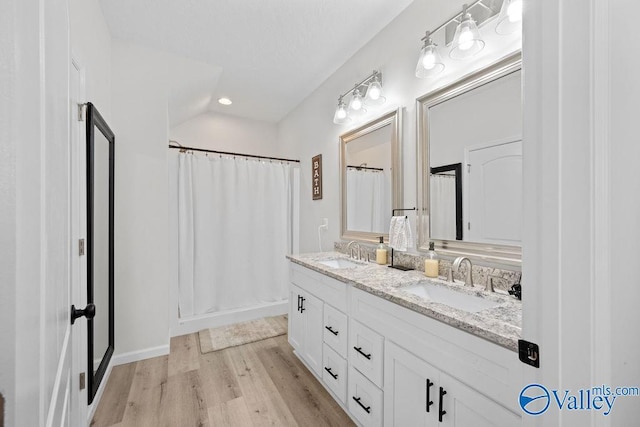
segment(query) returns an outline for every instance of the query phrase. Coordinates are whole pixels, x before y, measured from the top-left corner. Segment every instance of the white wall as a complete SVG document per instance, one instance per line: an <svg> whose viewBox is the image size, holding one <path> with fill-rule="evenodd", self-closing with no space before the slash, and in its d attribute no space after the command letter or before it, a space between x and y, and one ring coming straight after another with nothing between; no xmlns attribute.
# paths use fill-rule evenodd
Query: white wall
<svg viewBox="0 0 640 427"><path fill-rule="evenodd" d="M377 116L398 106L404 107L402 144L403 158L404 207L416 206L416 135L415 103L417 98L519 49L520 36L493 37L492 41L488 40L486 49L475 59L458 63L447 60L447 67L441 75L431 80L422 80L415 77L414 72L421 45L420 39L426 30L436 27L458 12L459 4L445 0L430 1L418 0L413 3L287 116L278 125L278 138L286 152L293 153L302 161L301 187L300 242L300 252L316 251L317 229L324 217L329 218L328 241L339 240L340 201L339 196L339 135ZM376 111L372 110L357 122L341 126L333 124L332 120L338 96L370 73L374 69L382 70L387 104ZM323 154L323 200L313 201L311 197L311 170L308 166L313 155ZM487 27L486 35L490 36L494 29ZM410 218L415 230L415 215Z"/></svg>
<svg viewBox="0 0 640 427"><path fill-rule="evenodd" d="M112 40L112 128L115 134L115 315L115 359L124 354L150 350L155 354L143 353L146 357L168 351L169 338L168 305L169 282L168 277L168 224L167 147L168 139L166 55L118 40Z"/></svg>
<svg viewBox="0 0 640 427"><path fill-rule="evenodd" d="M92 102L109 124L111 117L111 36L99 2L98 0L69 0L70 28L70 39L72 56L84 70L85 78L86 100Z"/></svg>
<svg viewBox="0 0 640 427"><path fill-rule="evenodd" d="M170 138L185 146L222 151L276 157L287 157L288 153L284 152L277 139L277 126L273 123L241 118L230 115L209 112L197 116L192 119L171 128L169 132Z"/></svg>
<svg viewBox="0 0 640 427"><path fill-rule="evenodd" d="M522 122L521 71L509 75L442 103L429 108L429 160L431 168L457 163L464 163L465 150L478 145L491 143L522 135Z"/></svg>

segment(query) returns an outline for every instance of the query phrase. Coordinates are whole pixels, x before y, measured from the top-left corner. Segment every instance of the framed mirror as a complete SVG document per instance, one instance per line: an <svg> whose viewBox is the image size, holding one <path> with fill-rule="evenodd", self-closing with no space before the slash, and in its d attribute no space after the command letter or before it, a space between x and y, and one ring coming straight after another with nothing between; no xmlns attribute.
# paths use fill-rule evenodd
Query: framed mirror
<svg viewBox="0 0 640 427"><path fill-rule="evenodd" d="M465 255L497 264L519 265L521 261L522 205L522 119L521 54L517 53L417 100L418 136L418 249L427 251L431 240L440 252L454 256Z"/></svg>
<svg viewBox="0 0 640 427"><path fill-rule="evenodd" d="M355 240L377 242L379 236L387 237L393 208L402 206L402 187L400 142L401 134L401 108L388 113L340 136L341 200L341 237L346 240Z"/></svg>
<svg viewBox="0 0 640 427"><path fill-rule="evenodd" d="M87 240L86 246L87 264L87 304L93 303L95 307L95 317L88 320L88 399L91 404L105 373L114 350L114 171L115 139L114 134L93 104L87 103L87 126L86 130L87 140Z"/></svg>

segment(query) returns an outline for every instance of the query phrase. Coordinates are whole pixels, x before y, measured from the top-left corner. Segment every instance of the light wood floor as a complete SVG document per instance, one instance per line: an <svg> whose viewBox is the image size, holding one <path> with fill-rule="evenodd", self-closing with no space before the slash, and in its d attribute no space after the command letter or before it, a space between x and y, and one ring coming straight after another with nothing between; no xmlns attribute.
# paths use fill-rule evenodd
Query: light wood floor
<svg viewBox="0 0 640 427"><path fill-rule="evenodd" d="M294 355L285 335L207 354L201 354L197 333L171 339L170 355L114 367L91 425L96 427L107 426L143 426L200 427L211 426L352 426L352 422L323 387Z"/></svg>

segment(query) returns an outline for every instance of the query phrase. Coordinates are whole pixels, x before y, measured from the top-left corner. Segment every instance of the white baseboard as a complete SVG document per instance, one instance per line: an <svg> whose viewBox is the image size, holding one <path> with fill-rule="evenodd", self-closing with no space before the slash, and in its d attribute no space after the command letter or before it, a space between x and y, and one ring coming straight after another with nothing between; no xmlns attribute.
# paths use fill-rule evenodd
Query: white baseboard
<svg viewBox="0 0 640 427"><path fill-rule="evenodd" d="M273 303L268 303L258 306L244 308L231 310L199 316L187 319L179 319L172 327L170 333L171 337L193 333L205 329L217 327L256 319L284 314L288 313L288 299Z"/></svg>
<svg viewBox="0 0 640 427"><path fill-rule="evenodd" d="M114 355L112 358L112 365L115 366L135 362L146 359L161 356L168 355L170 351L170 347L169 344L155 347L126 353Z"/></svg>

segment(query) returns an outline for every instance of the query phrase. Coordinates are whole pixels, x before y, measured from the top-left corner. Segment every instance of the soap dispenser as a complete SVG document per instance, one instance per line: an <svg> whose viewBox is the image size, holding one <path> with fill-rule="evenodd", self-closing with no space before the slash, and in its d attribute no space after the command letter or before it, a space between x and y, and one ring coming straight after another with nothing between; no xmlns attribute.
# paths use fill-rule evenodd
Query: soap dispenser
<svg viewBox="0 0 640 427"><path fill-rule="evenodd" d="M383 265L387 264L387 249L383 242L384 238L385 237L381 236L379 238L379 244L376 250L376 260L377 264Z"/></svg>
<svg viewBox="0 0 640 427"><path fill-rule="evenodd" d="M437 254L434 249L434 242L429 242L429 250L426 256L424 264L424 273L427 277L436 278L439 276L439 258Z"/></svg>

